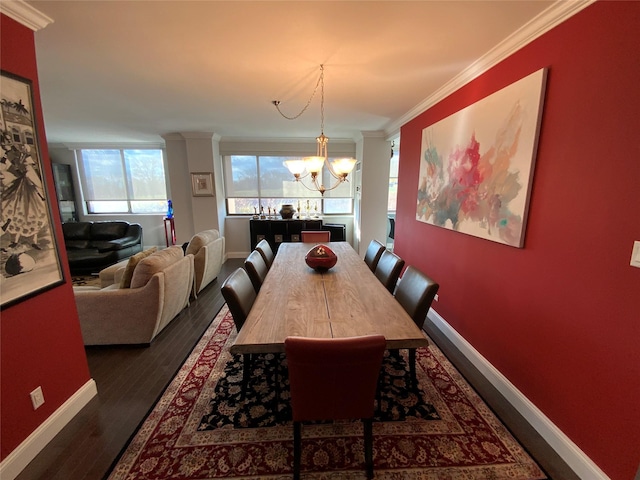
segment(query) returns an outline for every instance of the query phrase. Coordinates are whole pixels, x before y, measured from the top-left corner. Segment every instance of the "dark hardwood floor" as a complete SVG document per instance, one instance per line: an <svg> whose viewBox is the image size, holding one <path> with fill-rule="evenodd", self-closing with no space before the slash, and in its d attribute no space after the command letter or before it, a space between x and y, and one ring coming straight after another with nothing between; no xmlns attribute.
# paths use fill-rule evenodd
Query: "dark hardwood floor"
<svg viewBox="0 0 640 480"><path fill-rule="evenodd" d="M87 347L86 351L91 377L97 382L98 394L45 448L18 476L17 480L98 480L106 477L119 455L224 303L220 290L221 283L233 270L243 265L243 259L230 259L224 265L219 278L207 287L152 343L150 347ZM424 325L427 332L539 463L554 480L580 480L539 436L501 397L441 334L429 325Z"/></svg>
<svg viewBox="0 0 640 480"><path fill-rule="evenodd" d="M149 347L87 347L86 351L91 376L97 384L98 394L45 448L25 469L16 479L21 480L99 480L104 478L119 455L218 312L225 302L220 292L221 283L236 268L242 266L244 259L230 259L224 264L218 279L206 287L191 304L157 336Z"/></svg>

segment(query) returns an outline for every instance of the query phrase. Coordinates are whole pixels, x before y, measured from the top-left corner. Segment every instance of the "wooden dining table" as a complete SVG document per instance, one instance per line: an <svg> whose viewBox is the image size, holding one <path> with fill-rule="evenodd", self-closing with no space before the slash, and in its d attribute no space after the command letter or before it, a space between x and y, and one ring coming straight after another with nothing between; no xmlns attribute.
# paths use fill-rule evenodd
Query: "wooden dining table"
<svg viewBox="0 0 640 480"><path fill-rule="evenodd" d="M300 336L322 338L337 338L375 334L385 335L388 349L412 349L429 345L426 336L401 306L370 270L363 260L347 242L329 242L325 244L335 252L338 259L336 265L326 272L320 273L310 268L305 261L305 256L314 243L281 243L274 261L263 283L252 308L231 349L233 354L274 353L284 352L284 341L289 336Z"/></svg>

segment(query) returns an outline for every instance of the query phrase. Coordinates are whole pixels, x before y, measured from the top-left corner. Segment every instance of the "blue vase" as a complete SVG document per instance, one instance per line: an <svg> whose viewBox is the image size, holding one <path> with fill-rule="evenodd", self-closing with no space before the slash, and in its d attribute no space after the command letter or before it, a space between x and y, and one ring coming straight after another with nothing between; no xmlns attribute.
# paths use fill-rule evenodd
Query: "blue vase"
<svg viewBox="0 0 640 480"><path fill-rule="evenodd" d="M172 201L170 200L168 200L168 205L167 216L165 216L169 219L173 218L173 210Z"/></svg>

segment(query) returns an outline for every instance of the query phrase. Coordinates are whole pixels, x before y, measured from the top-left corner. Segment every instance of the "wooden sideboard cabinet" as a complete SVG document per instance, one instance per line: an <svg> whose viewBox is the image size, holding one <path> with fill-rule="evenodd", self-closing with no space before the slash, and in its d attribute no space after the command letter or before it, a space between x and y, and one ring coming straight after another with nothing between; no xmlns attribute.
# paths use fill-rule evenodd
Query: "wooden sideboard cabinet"
<svg viewBox="0 0 640 480"><path fill-rule="evenodd" d="M252 219L250 222L250 229L251 249L253 250L259 241L263 239L267 240L275 253L282 242L300 242L300 233L304 230L322 230L324 222L320 219L281 219Z"/></svg>

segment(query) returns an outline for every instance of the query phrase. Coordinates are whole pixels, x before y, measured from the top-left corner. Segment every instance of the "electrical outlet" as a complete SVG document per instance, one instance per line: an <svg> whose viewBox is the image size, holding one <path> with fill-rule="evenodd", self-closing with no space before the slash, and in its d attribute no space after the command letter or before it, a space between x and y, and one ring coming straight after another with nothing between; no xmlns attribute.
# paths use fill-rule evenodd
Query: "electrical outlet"
<svg viewBox="0 0 640 480"><path fill-rule="evenodd" d="M35 410L44 404L45 400L43 394L42 389L39 385L37 388L30 393L30 395L34 410Z"/></svg>
<svg viewBox="0 0 640 480"><path fill-rule="evenodd" d="M437 294L435 294L434 300L437 301L439 301L439 295Z"/></svg>

